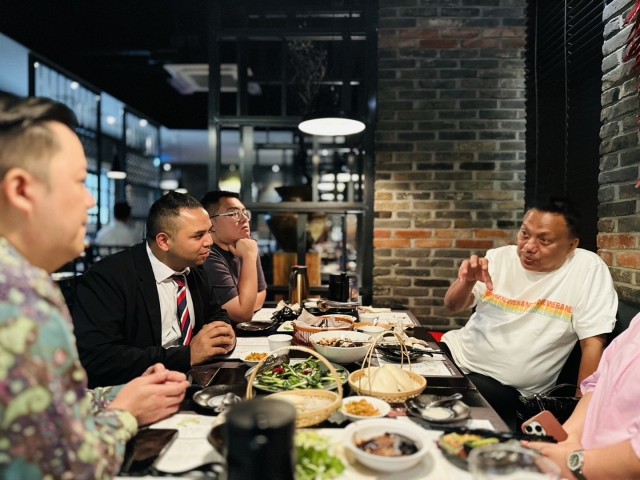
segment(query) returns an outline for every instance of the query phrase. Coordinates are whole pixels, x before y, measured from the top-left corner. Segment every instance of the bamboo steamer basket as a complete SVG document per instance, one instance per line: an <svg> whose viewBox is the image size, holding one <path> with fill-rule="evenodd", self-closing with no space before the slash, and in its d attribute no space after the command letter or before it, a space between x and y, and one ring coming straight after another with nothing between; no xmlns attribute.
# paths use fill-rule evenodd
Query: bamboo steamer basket
<svg viewBox="0 0 640 480"><path fill-rule="evenodd" d="M411 371L411 362L404 342L398 333L393 333L399 341L403 353L400 368L403 366L405 353L410 371L405 371L413 381L415 388L411 390L403 392L380 392L371 389L370 381L371 365L371 360L376 344L387 332L381 332L375 339L369 348L362 364L362 368L351 373L348 380L352 390L360 395L367 395L375 397L391 403L403 403L408 399L418 395L426 388L426 379L422 376Z"/></svg>
<svg viewBox="0 0 640 480"><path fill-rule="evenodd" d="M325 390L317 389L293 390L274 393L265 397L276 399L280 396L297 396L303 399L327 399L331 402L322 407L304 412L297 409L296 420L296 427L301 428L315 425L327 419L340 408L342 402L343 392L342 383L337 372L331 363L324 357L311 349L297 346L290 346L277 349L270 353L274 353L286 350L294 350L306 352L322 361L336 380L337 392ZM268 357L265 357L254 369L248 381L246 396L247 399L252 399L254 390L253 383L258 371L261 366Z"/></svg>

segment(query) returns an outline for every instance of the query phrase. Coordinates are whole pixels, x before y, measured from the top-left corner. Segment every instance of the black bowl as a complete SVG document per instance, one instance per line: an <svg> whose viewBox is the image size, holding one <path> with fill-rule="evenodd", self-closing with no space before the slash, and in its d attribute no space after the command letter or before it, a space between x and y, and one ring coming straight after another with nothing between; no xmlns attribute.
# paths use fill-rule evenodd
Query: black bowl
<svg viewBox="0 0 640 480"><path fill-rule="evenodd" d="M267 336L275 333L280 325L280 322L275 321L271 323L265 322L246 322L236 325L236 329L241 332L242 336Z"/></svg>

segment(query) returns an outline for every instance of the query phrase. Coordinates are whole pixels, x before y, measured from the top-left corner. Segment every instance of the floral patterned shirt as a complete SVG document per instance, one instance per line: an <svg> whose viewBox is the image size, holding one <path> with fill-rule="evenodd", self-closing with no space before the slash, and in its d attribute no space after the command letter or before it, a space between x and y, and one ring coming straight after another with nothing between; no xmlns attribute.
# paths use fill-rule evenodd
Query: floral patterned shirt
<svg viewBox="0 0 640 480"><path fill-rule="evenodd" d="M79 361L70 317L61 292L45 271L33 266L14 249L5 238L0 237L0 478L31 479L70 478L77 479L110 478L117 473L122 462L126 443L137 431L137 420L127 411L105 409L120 387L109 387L88 391L86 374Z"/></svg>

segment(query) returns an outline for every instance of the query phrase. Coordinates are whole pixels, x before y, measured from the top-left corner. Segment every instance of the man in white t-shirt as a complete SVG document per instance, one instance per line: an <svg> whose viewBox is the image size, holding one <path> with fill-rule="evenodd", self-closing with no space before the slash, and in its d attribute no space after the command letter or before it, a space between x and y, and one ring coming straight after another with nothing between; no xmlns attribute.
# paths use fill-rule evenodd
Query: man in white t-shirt
<svg viewBox="0 0 640 480"><path fill-rule="evenodd" d="M607 265L594 253L577 248L581 214L572 203L563 199L551 199L547 204L539 205L527 211L518 234L516 246L507 246L487 251L485 259L475 256L463 261L456 280L445 294L444 304L450 311L457 312L473 306L476 310L462 329L446 333L442 340L454 360L511 428L515 428L517 396L539 393L554 385L559 374L576 341L580 341L582 353L577 385L596 370L606 342L606 334L614 329L617 306L617 297Z"/></svg>
<svg viewBox="0 0 640 480"><path fill-rule="evenodd" d="M114 205L114 220L108 225L99 230L96 236L95 244L101 246L108 246L100 249L100 255L105 256L119 251L123 248L113 248L115 247L128 247L133 245L139 241L136 237L134 230L128 224L131 214L131 207L125 202L119 202Z"/></svg>

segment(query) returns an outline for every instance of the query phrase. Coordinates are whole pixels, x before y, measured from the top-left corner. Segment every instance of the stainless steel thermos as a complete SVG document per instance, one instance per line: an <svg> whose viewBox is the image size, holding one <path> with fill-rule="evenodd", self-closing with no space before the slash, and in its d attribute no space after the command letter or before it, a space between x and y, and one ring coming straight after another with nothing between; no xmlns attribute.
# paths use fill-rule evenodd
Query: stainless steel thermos
<svg viewBox="0 0 640 480"><path fill-rule="evenodd" d="M301 305L303 301L309 297L309 283L307 273L307 266L294 265L292 268L289 280L289 301L291 305L297 303Z"/></svg>

